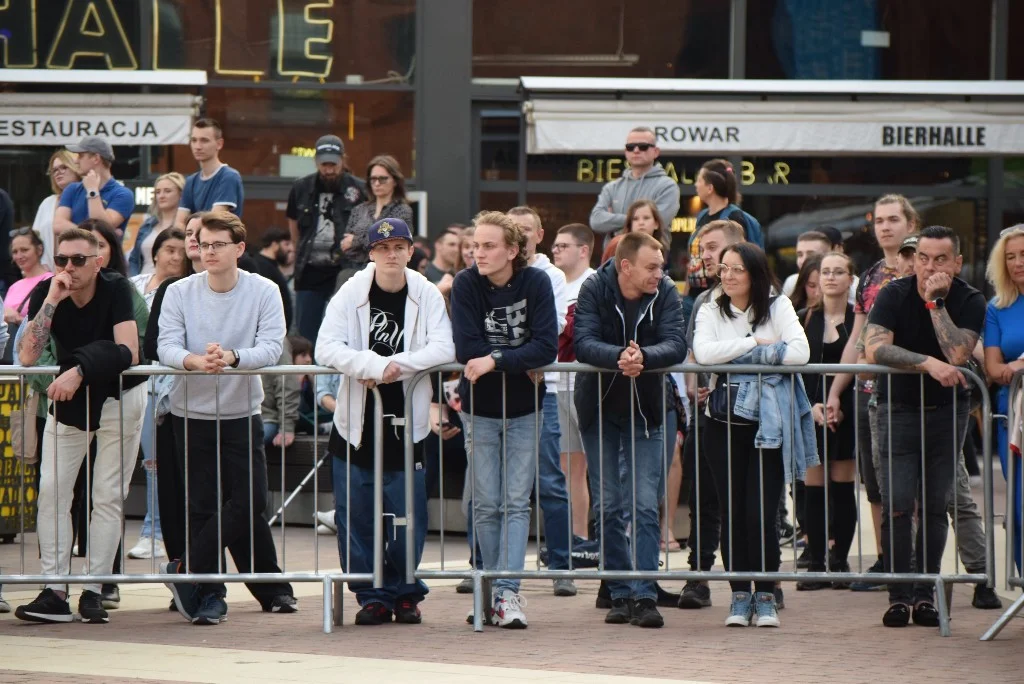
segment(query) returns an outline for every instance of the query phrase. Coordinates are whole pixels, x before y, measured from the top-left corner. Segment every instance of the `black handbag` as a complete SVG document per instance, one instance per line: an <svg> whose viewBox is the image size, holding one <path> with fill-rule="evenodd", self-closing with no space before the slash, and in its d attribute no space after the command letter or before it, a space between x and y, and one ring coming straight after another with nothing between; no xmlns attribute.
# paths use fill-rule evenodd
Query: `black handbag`
<svg viewBox="0 0 1024 684"><path fill-rule="evenodd" d="M709 417L714 420L725 423L731 423L737 425L756 425L754 421L738 416L735 412L735 406L740 385L734 383L718 382L715 388L709 395L707 404Z"/></svg>

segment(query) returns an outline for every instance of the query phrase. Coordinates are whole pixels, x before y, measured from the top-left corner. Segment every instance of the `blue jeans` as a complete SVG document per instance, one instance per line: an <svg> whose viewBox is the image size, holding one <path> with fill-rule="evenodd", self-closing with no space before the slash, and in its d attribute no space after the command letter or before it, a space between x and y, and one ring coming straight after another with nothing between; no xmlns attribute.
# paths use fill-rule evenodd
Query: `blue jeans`
<svg viewBox="0 0 1024 684"><path fill-rule="evenodd" d="M524 568L530 521L530 494L534 485L535 473L534 446L536 413L505 420L461 414L470 473L474 534L481 553L484 569L520 571ZM493 581L492 590L496 595L506 590L519 591L520 579L501 578Z"/></svg>
<svg viewBox="0 0 1024 684"><path fill-rule="evenodd" d="M338 533L339 555L344 571L354 573L370 573L373 569L373 471L353 465L349 466L344 459L334 454L332 468L335 502L335 521ZM405 526L392 527L392 519L389 515L385 520L383 570L383 586L379 589L366 582L351 582L348 587L355 593L360 607L372 602L379 602L391 611L399 597L419 603L429 591L425 583L419 580L412 584L405 583L406 562ZM426 538L427 504L424 469L414 471L415 541L415 566L419 566ZM384 512L405 518L405 490L406 476L404 471L385 471L383 480ZM346 565L346 551L348 532L351 532L351 557ZM351 516L347 515L347 490L352 507ZM349 516L351 525L351 531L346 525Z"/></svg>
<svg viewBox="0 0 1024 684"><path fill-rule="evenodd" d="M539 490L538 497L544 521L544 533L549 555L548 568L555 570L565 570L569 568L570 541L571 537L568 496L565 477L560 464L560 432L557 393L545 393L543 401L543 417L540 434L539 453Z"/></svg>
<svg viewBox="0 0 1024 684"><path fill-rule="evenodd" d="M145 411L141 435L141 445L146 475L146 514L142 526L140 537L154 537L159 540L163 541L160 519L160 514L157 490L157 478L155 461L156 457L156 446L154 441L155 427L153 416L153 397L150 393ZM149 462L152 467L147 467L145 462Z"/></svg>
<svg viewBox="0 0 1024 684"><path fill-rule="evenodd" d="M325 289L321 290L296 290L296 307L295 318L298 334L307 339L315 346L319 330L324 317L326 307L333 294L333 289Z"/></svg>
<svg viewBox="0 0 1024 684"><path fill-rule="evenodd" d="M601 510L603 525L603 546L604 570L657 570L661 529L658 510L663 491L664 460L663 427L645 430L644 422L638 414L635 420L635 459L632 444L634 433L628 417L606 415L582 433L587 460L589 482L595 506ZM656 582L652 580L624 581L610 579L607 583L611 598L657 599ZM626 533L626 519L632 515L634 489L636 513L634 524L636 544L636 565L634 569L630 551L630 541ZM625 464L626 478L622 480L618 469Z"/></svg>

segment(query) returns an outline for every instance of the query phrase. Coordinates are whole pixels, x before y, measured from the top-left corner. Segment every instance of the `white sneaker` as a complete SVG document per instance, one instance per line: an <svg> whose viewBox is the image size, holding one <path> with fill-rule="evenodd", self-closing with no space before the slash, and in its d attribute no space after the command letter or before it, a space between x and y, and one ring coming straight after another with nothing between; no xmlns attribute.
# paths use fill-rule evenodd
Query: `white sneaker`
<svg viewBox="0 0 1024 684"><path fill-rule="evenodd" d="M11 607L9 603L4 599L2 595L0 595L0 613L11 613Z"/></svg>
<svg viewBox="0 0 1024 684"><path fill-rule="evenodd" d="M140 537L137 543L128 553L128 558L137 559L164 558L167 556L164 544L161 540L154 540L149 537Z"/></svg>
<svg viewBox="0 0 1024 684"><path fill-rule="evenodd" d="M316 528L317 535L327 535L329 536L336 535L336 531L326 525L322 524L318 524Z"/></svg>
<svg viewBox="0 0 1024 684"><path fill-rule="evenodd" d="M331 511L317 511L315 515L316 521L321 525L327 527L330 531L330 533L337 533L337 528L335 522L335 513L332 509Z"/></svg>
<svg viewBox="0 0 1024 684"><path fill-rule="evenodd" d="M504 590L494 603L494 619L499 627L511 629L523 629L527 627L527 620L522 608L526 607L527 602L525 597L510 590Z"/></svg>

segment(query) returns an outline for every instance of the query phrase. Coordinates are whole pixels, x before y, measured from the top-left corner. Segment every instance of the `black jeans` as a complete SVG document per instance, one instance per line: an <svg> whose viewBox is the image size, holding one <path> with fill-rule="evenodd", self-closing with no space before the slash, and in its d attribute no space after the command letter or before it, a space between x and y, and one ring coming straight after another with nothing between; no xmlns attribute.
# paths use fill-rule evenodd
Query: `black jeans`
<svg viewBox="0 0 1024 684"><path fill-rule="evenodd" d="M158 504L160 511L161 530L168 559L182 559L185 554L186 522L184 464L176 447L174 429L171 417L168 414L156 428L157 474ZM181 454L185 453L182 446Z"/></svg>
<svg viewBox="0 0 1024 684"><path fill-rule="evenodd" d="M189 489L188 516L190 538L189 551L189 569L196 573L215 573L224 568L223 549L227 547L239 572L280 573L274 541L268 524L263 516L268 497L268 486L262 422L259 416L251 416L251 433L248 418L220 420L220 487L218 491L217 444L217 422L212 420L188 419L188 443L187 480ZM277 595L293 595L288 583L253 583L245 585L265 609ZM171 416L178 453L184 465L185 419L178 416ZM226 591L223 584L205 585L204 590L223 596ZM250 526L253 542L250 546ZM252 468L250 473L250 444ZM255 562L250 565L250 554Z"/></svg>
<svg viewBox="0 0 1024 684"><path fill-rule="evenodd" d="M692 419L683 444L683 474L687 485L690 526L688 563L691 570L710 571L715 562L715 554L721 535L721 515L713 471L707 457L707 420L699 415L696 426Z"/></svg>
<svg viewBox="0 0 1024 684"><path fill-rule="evenodd" d="M939 573L949 526L947 511L953 496L959 455L965 438L968 414L968 401L958 402L955 420L952 405L924 410L923 433L920 407L879 403L877 419L881 465L877 473L883 496L882 547L886 570L897 573L910 573L913 567L924 573ZM889 591L890 603L911 603L933 599L933 583L891 583ZM913 517L919 500L917 537L913 539ZM916 566L912 564L912 554L916 554Z"/></svg>
<svg viewBox="0 0 1024 684"><path fill-rule="evenodd" d="M712 467L722 515L721 546L725 568L730 571L778 571L782 561L775 515L785 482L784 466L780 449L755 449L754 440L758 429L756 425L731 425L731 460L729 456L729 425L709 419L706 430L707 442L705 453ZM755 581L755 590L759 592L773 592L775 581ZM730 583L732 591L750 591L750 582L734 581Z"/></svg>

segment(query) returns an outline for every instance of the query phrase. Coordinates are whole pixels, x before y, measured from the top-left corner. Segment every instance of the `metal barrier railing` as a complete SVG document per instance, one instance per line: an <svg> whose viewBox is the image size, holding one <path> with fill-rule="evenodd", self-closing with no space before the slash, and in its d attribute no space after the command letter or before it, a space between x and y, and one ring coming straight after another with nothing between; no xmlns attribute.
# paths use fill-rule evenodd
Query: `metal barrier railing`
<svg viewBox="0 0 1024 684"><path fill-rule="evenodd" d="M221 506L217 507L218 572L191 572L189 566L192 537L188 512L189 498L188 474L190 459L189 435L191 418L188 406L188 378L212 376L156 365L131 367L121 375L121 399L124 400L124 378L135 376L185 376L184 445L184 486L180 494L185 504L184 574L170 574L158 571L153 557L149 573L125 573L124 496L118 501L120 520L119 556L121 572L91 572L93 551L89 542L82 554L86 559L86 571L51 574L26 572L25 510L23 505L20 515L20 573L0 573L0 584L101 584L131 584L176 582L261 584L288 582L319 582L323 584L323 631L329 634L333 626L342 624L342 582L364 582L380 588L383 581L383 449L379 439L374 445L373 557L371 573L356 573L319 568L319 538L313 528L315 557L313 571L291 572L287 571L287 559L284 510L294 495L285 501L285 442L281 441L281 499L285 502L275 518L280 522L282 572L227 572L223 565L223 523ZM264 512L254 510L253 414L258 415L260 407L251 406L248 415L248 503L250 520L248 533L248 568L256 569L256 556L253 522ZM316 376L337 373L333 368L289 365L249 370L225 369L224 376L256 376L279 375L311 375L316 393ZM123 401L118 401L118 432L120 467L119 490L126 495L125 466L131 464L127 472L131 473L139 454L125 452L126 430ZM58 367L31 367L9 366L4 369L5 375L18 377L19 397L25 398L27 378L34 376L58 376L62 370ZM221 377L215 377L216 464L217 496L222 494L220 389ZM56 564L65 553L70 555L71 539L60 537L60 521L68 514L55 502L53 522ZM93 467L87 452L83 459L86 511L90 511L93 488ZM370 390L377 398L374 418L376 434L381 434L383 415L379 392L374 386ZM40 461L51 457L56 470L61 434L54 428L52 453L40 453ZM313 470L314 490L319 491L318 478L319 464L316 434L313 443ZM23 410L20 416L22 435L26 434L27 421L37 421ZM21 468L19 501L25 502L25 472ZM280 397L280 426L285 425L283 382ZM351 525L348 532L344 557L351 558ZM91 540L92 515L87 513L85 534ZM92 442L96 431L85 429L86 445ZM132 431L141 430L142 415L129 427ZM90 405L90 387L85 388L86 407ZM31 460L32 455L15 454L21 460ZM45 428L37 437L40 448L44 438ZM152 447L155 455L157 435L154 430ZM314 432L319 433L315 411ZM156 497L153 492L148 503L152 506ZM88 407L86 413L87 429L90 422ZM267 492L260 492L260 498L266 498ZM155 419L157 406L152 406Z"/></svg>
<svg viewBox="0 0 1024 684"><path fill-rule="evenodd" d="M666 568L662 570L609 569L605 567L605 545L604 526L607 513L603 514L604 500L597 503L601 549L599 567L595 570L573 568L572 554L567 569L540 569L539 560L535 569L514 570L480 569L446 569L443 552L440 570L418 570L411 561L414 557L412 529L425 521L418 521L410 514L408 520L406 583L418 579L472 579L474 595L473 625L477 632L483 628L485 606L483 593L486 580L515 579L648 580L773 581L807 581L897 583L925 583L934 585L941 633L949 636L949 612L947 586L956 583L984 584L991 587L995 581L994 560L992 464L985 458L984 473L984 571L962 572L958 556L953 573L931 572L898 572L868 573L862 570L839 572L831 571L827 554L825 572L768 571L721 571L673 570L666 565L669 557L665 554ZM924 375L913 371L902 371L883 366L865 365L812 364L805 366L763 366L729 365L714 366L684 365L659 370L658 373L690 373L753 374L758 376L759 388L762 377L769 374L819 373L824 374L849 373L871 373L888 376L890 384L893 374L920 374L923 388ZM455 363L419 373L409 381L405 409L406 443L406 511L413 511L414 486L411 476L414 465L412 434L413 415L412 388L418 383L436 375L440 384L443 373L459 372L463 368ZM921 495L920 525L927 528L928 522L927 502L923 495L925 490L925 406L922 392L921 409L921 488L915 496ZM954 422L950 485L955 488L962 457L960 450L965 427ZM610 373L598 368L576 363L557 363L537 370L546 372ZM991 408L984 380L967 368L961 370L971 384L982 389L980 400L983 416L991 416ZM631 537L632 565L636 568L636 470L634 466L632 486ZM540 432L541 406L535 388L534 411L534 468L538 464ZM991 453L990 421L985 421L982 430L983 454ZM473 531L477 529L475 500L466 513ZM623 456L636 464L636 433L632 432L630 453ZM605 472L597 474L597 489L603 496ZM892 446L892 407L887 412L889 424L889 454ZM857 516L860 530L860 483L856 482ZM503 427L502 438L507 437L508 417L504 410L501 418ZM955 395L952 407L955 416L960 408L966 423L966 406L958 407ZM631 401L630 423L635 426L636 401ZM954 528L958 528L958 509L951 506L950 513L954 520ZM598 396L599 421L603 420L603 397ZM889 559L894 557L894 542L891 534L889 540ZM927 538L922 534L924 547L919 557L927 557ZM892 482L892 459L887 457L889 481ZM889 502L888 519L893 518L892 497L887 497ZM502 525L508 526L508 508L504 508ZM697 428L698 451L701 427L699 421L691 424ZM764 473L763 466L760 475L762 503L763 499ZM858 443L852 450L859 461L861 451ZM867 419L856 412L851 419L856 422ZM502 453L502 468L507 469L507 453ZM762 513L760 524L763 531L768 524ZM504 504L508 503L507 478L505 483ZM443 540L445 515L442 508L441 522ZM764 547L762 546L761 567L765 567ZM858 551L861 551L861 534L857 534ZM599 442L599 450L605 449L602 436ZM726 455L731 467L731 446ZM540 535L538 514L537 540L539 545ZM467 457L472 465L474 454L468 453ZM471 555L475 553L475 543L471 541ZM725 510L732 510L731 498ZM536 500L540 502L539 481ZM470 499L475 499L475 492L470 491ZM571 515L568 525L571 540ZM475 444L466 448L468 452L475 448ZM603 453L597 461L603 465ZM442 443L441 469L444 462ZM474 481L470 477L468 486L472 487ZM696 474L699 490L699 467ZM592 495L598 495L591 484ZM827 453L828 430L825 435ZM829 504L826 499L826 519ZM442 469L441 482L445 480ZM566 475L571 482L571 473ZM508 543L506 534L506 555Z"/></svg>

